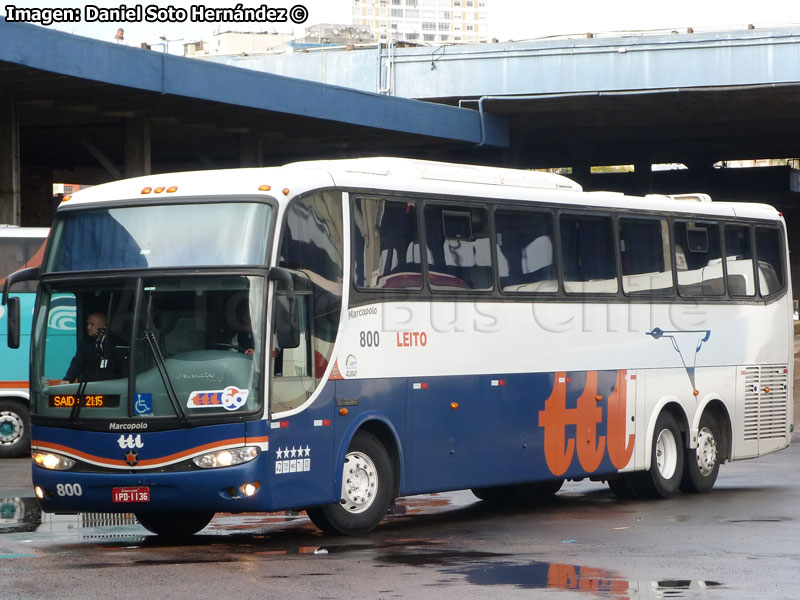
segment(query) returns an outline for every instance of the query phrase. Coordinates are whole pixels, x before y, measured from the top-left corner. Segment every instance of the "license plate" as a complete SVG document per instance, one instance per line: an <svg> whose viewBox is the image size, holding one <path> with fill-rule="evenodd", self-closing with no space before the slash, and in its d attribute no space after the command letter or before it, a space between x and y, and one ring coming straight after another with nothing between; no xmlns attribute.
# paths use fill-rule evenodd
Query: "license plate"
<svg viewBox="0 0 800 600"><path fill-rule="evenodd" d="M150 492L149 487L117 487L112 489L112 501L115 503L141 503L150 501Z"/></svg>

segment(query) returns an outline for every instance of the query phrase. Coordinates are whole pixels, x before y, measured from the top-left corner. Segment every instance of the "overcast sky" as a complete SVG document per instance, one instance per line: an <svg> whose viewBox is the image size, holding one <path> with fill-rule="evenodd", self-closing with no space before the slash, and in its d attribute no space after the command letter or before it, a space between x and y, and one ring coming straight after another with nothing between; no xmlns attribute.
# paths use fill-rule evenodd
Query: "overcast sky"
<svg viewBox="0 0 800 600"><path fill-rule="evenodd" d="M487 0L489 15L489 36L501 40L520 40L553 35L593 32L693 28L697 30L739 28L752 24L758 27L781 25L800 25L800 0L509 0ZM259 31L293 31L299 35L305 26L317 23L350 23L352 0L277 0L273 1L241 0L245 6L261 6L289 8L296 4L303 4L308 10L309 17L305 25L288 25L221 23L210 24L188 23L68 23L55 25L51 28L110 41L119 26L124 28L128 42L134 46L143 41L155 41L162 35L171 40L186 41L208 37L218 30ZM31 8L58 7L84 7L88 3L69 0L3 0L1 7L12 5ZM237 2L212 0L145 0L144 5L173 6L187 8L194 3L207 7L233 7ZM136 6L136 0L96 0L90 4L103 7ZM180 51L180 41L175 41L173 51Z"/></svg>

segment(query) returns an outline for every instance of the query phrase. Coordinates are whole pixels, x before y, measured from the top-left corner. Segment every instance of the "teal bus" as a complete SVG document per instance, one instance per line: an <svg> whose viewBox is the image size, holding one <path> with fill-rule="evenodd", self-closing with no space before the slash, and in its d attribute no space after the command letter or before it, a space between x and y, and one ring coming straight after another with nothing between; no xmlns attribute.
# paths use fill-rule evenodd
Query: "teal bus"
<svg viewBox="0 0 800 600"><path fill-rule="evenodd" d="M29 397L29 348L31 324L35 297L35 282L25 282L20 285L17 291L21 301L22 332L20 347L16 349L9 348L6 342L6 308L0 305L0 458L21 456L28 453L30 440ZM4 284L8 275L22 268L40 266L49 229L0 225L0 285ZM74 308L72 308L73 321L70 325L74 337Z"/></svg>

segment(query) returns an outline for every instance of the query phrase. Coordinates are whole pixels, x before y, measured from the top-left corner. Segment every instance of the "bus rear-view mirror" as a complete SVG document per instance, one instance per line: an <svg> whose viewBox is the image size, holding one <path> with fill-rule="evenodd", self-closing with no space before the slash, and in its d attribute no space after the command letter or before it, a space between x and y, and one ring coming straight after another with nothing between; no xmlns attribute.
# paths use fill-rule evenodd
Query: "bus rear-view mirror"
<svg viewBox="0 0 800 600"><path fill-rule="evenodd" d="M16 349L20 346L20 297L9 297L7 300L7 342L9 348Z"/></svg>
<svg viewBox="0 0 800 600"><path fill-rule="evenodd" d="M297 296L276 295L276 315L275 322L277 341L279 347L284 349L289 348L297 348L300 344L300 326L298 308Z"/></svg>

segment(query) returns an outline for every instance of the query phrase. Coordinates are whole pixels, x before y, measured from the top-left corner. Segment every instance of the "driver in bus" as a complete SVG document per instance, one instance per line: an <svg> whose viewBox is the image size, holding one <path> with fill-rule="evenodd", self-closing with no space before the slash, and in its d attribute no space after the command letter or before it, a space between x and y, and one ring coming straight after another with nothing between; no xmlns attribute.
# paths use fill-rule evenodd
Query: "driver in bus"
<svg viewBox="0 0 800 600"><path fill-rule="evenodd" d="M62 383L74 383L84 380L104 380L118 377L115 368L116 361L112 360L106 328L107 321L104 313L97 312L89 315L87 319L87 337L79 341L76 353L72 360Z"/></svg>

